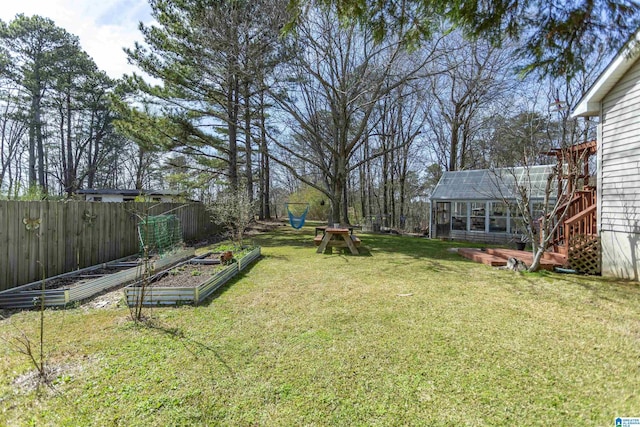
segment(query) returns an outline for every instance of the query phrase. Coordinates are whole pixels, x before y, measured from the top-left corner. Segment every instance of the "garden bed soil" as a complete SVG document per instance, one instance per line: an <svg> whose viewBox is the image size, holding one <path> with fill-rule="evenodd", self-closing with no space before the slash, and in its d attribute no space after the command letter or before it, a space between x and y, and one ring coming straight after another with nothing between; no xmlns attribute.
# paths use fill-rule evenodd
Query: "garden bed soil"
<svg viewBox="0 0 640 427"><path fill-rule="evenodd" d="M116 265L110 265L107 263L106 267L97 268L93 270L79 272L77 275L67 275L63 277L52 278L45 281L45 290L51 290L65 288L69 289L78 284L86 281L96 279L100 277L112 274L135 267L134 264L142 265L142 259L133 257L135 258L126 261L126 264ZM149 262L152 263L159 257L153 256L149 258ZM34 289L42 289L39 285L34 287Z"/></svg>
<svg viewBox="0 0 640 427"><path fill-rule="evenodd" d="M152 287L165 287L169 288L174 287L181 287L185 288L198 286L218 272L224 269L227 266L221 265L212 265L186 264L173 269L167 272L153 281L147 286Z"/></svg>
<svg viewBox="0 0 640 427"><path fill-rule="evenodd" d="M111 267L101 268L85 272L76 276L70 276L47 280L45 282L45 289L49 289L70 288L74 285L84 281L95 279L103 276L119 272L132 267L129 266L125 266L121 267Z"/></svg>
<svg viewBox="0 0 640 427"><path fill-rule="evenodd" d="M203 262L203 261L214 264L219 263L224 264L229 262L233 259L240 259L250 252L255 248L252 247L245 247L241 249L234 249L212 252L207 253L203 255L198 256L190 261L193 264L197 264Z"/></svg>
<svg viewBox="0 0 640 427"><path fill-rule="evenodd" d="M192 263L196 264L201 261L211 261L219 263L223 262L226 259L232 259L235 254L231 251L226 251L222 252L214 252L199 256L191 260Z"/></svg>

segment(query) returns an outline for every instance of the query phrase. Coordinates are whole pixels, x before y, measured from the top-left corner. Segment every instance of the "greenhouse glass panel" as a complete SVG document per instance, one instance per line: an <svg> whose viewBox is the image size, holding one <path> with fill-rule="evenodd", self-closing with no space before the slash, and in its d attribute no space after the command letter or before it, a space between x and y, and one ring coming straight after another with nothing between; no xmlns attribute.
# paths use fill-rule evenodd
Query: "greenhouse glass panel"
<svg viewBox="0 0 640 427"><path fill-rule="evenodd" d="M510 203L509 206L510 224L509 222L510 228L510 233L522 235L526 234L526 228L524 224L524 221L522 213L516 203Z"/></svg>
<svg viewBox="0 0 640 427"><path fill-rule="evenodd" d="M460 230L467 231L467 202L454 202L452 210L452 220L451 222L453 230Z"/></svg>
<svg viewBox="0 0 640 427"><path fill-rule="evenodd" d="M489 222L490 220L489 229L490 232L507 232L508 216L508 207L506 203L502 202L490 202L489 205Z"/></svg>
<svg viewBox="0 0 640 427"><path fill-rule="evenodd" d="M485 219L486 215L485 211L486 207L486 202L472 202L471 205L470 226L470 230L475 231L485 231Z"/></svg>

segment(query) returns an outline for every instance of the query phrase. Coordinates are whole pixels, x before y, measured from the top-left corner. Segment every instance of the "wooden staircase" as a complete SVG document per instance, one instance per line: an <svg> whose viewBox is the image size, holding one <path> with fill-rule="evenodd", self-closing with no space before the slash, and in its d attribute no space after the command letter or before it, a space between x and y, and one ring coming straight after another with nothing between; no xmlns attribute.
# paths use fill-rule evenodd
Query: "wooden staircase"
<svg viewBox="0 0 640 427"><path fill-rule="evenodd" d="M555 224L560 223L554 233L548 247L552 252L565 257L567 266L580 272L595 274L600 273L600 245L597 230L597 207L596 188L589 185L588 158L596 152L596 141L589 141L566 148L554 150L548 154L557 156L558 170L567 171L558 176L558 200L565 200L556 211L555 216L547 219ZM578 190L573 190L579 181L584 186ZM580 164L584 170L580 172Z"/></svg>
<svg viewBox="0 0 640 427"><path fill-rule="evenodd" d="M584 190L576 191L572 198L568 201L561 205L557 211L557 217L564 217L561 224L556 229L549 246L554 252L568 257L571 250L576 248L571 245L581 245L583 240L575 240L575 237L580 235L589 236L597 236L596 197L596 193L594 188L587 188Z"/></svg>

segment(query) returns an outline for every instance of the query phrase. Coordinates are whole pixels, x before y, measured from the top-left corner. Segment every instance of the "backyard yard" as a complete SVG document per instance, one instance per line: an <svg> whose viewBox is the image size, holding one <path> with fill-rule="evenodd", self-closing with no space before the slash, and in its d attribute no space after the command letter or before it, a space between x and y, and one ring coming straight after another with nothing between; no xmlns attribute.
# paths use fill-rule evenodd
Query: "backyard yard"
<svg viewBox="0 0 640 427"><path fill-rule="evenodd" d="M201 305L150 309L151 320L145 325L134 325L124 304L100 309L87 305L65 310L45 311L45 347L48 363L59 372L51 387L34 390L28 380L29 361L5 344L24 332L37 343L38 311L5 312L0 324L0 425L127 425L276 425L577 426L609 426L617 416L640 416L640 287L638 283L551 273L519 274L470 262L449 250L462 244L402 236L361 234L360 255L316 254L312 225L299 230L284 228L255 236L255 243L261 246L263 258L246 269Z"/></svg>

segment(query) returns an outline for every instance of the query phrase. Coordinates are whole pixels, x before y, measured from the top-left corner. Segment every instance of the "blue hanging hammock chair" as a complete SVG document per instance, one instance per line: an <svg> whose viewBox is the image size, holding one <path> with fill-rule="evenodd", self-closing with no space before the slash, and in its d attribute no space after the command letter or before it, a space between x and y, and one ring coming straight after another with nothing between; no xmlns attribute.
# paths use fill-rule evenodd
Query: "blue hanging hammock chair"
<svg viewBox="0 0 640 427"><path fill-rule="evenodd" d="M303 204L305 203L287 203L286 205L289 218L289 222L294 229L300 229L304 225L306 217L309 211L310 207L309 203ZM291 205L306 205L305 209L301 215L296 215L291 211L289 207Z"/></svg>

